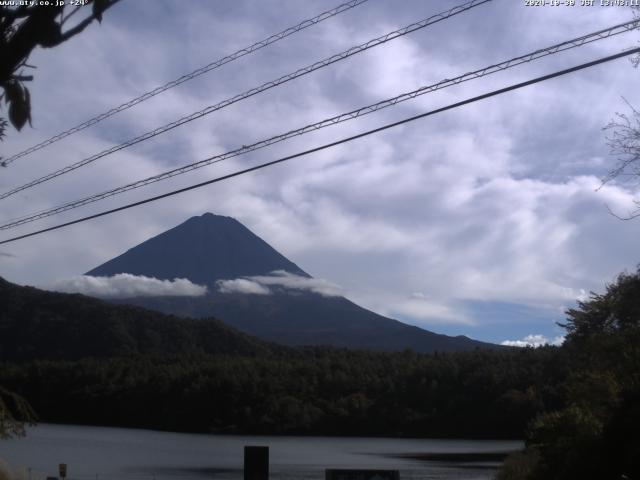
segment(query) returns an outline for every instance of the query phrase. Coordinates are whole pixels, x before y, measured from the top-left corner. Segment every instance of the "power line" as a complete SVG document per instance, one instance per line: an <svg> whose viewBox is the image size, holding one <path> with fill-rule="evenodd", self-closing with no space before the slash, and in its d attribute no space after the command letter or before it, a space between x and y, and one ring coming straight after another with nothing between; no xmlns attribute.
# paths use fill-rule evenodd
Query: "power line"
<svg viewBox="0 0 640 480"><path fill-rule="evenodd" d="M8 243L90 220L152 202L245 174L323 150L364 137L435 114L450 110L472 103L561 76L620 58L640 53L640 48L635 48L620 53L602 58L516 84L452 104L373 129L301 152L222 176L203 182L179 189L85 217L1 241L0 245Z"/></svg>
<svg viewBox="0 0 640 480"><path fill-rule="evenodd" d="M3 165L7 165L22 157L48 146L64 138L94 125L120 112L130 108L159 94L238 59L250 54L312 26L362 4L370 0L352 0L334 8L270 36L251 45L219 59L141 95L118 106L89 119L82 123L58 134L10 157L3 161Z"/></svg>
<svg viewBox="0 0 640 480"><path fill-rule="evenodd" d="M106 191L77 200L52 208L33 213L10 220L0 226L0 230L4 230L70 210L166 179L263 148L303 134L360 117L434 91L511 68L543 57L574 48L605 38L632 30L640 24L639 19L588 34L557 44L477 70L427 86L345 113L278 135L217 155Z"/></svg>
<svg viewBox="0 0 640 480"><path fill-rule="evenodd" d="M98 153L11 190L0 195L1 200L24 190L40 184L84 166L106 156L149 139L238 102L337 62L372 48L444 20L473 8L492 1L493 0L473 0L471 1L402 28L373 39L310 65L246 91L235 96L179 119Z"/></svg>

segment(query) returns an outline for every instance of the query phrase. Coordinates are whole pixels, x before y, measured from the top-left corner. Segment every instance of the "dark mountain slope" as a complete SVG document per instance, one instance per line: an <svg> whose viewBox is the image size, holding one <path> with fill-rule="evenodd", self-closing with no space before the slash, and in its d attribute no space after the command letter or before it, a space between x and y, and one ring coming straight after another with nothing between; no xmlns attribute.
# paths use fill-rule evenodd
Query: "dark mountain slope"
<svg viewBox="0 0 640 480"><path fill-rule="evenodd" d="M214 316L222 319L231 326L265 340L293 346L298 345L322 345L383 351L398 351L409 349L419 352L447 352L469 350L476 348L494 348L498 346L472 340L465 336L453 337L434 333L387 318L365 309L342 297L324 297L306 292L297 294L279 293L264 295L223 294L217 292L203 297L144 297L117 300L118 302L138 305L143 307L181 316L196 317Z"/></svg>
<svg viewBox="0 0 640 480"><path fill-rule="evenodd" d="M74 360L89 357L108 357L146 354L157 355L226 354L258 355L280 349L231 328L215 319L199 320L179 318L127 305L115 305L85 296L47 292L31 287L22 287L0 279L0 361L24 361L38 359L63 360Z"/></svg>

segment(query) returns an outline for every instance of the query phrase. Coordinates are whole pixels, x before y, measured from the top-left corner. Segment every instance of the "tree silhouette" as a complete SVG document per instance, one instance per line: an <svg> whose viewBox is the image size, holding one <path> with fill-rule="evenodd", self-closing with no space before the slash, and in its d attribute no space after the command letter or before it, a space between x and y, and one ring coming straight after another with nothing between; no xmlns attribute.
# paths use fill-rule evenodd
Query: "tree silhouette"
<svg viewBox="0 0 640 480"><path fill-rule="evenodd" d="M55 0L30 5L28 4L12 7L0 5L0 86L3 90L0 100L4 99L4 103L7 107L8 119L19 132L27 122L31 123L31 102L29 90L24 84L33 79L32 75L25 74L29 69L36 68L27 63L30 55L36 47L51 48L61 44L80 33L96 19L100 23L104 12L120 0L81 0L68 5ZM4 118L0 118L0 140L4 135L8 123ZM77 16L77 12L86 12L82 18Z"/></svg>
<svg viewBox="0 0 640 480"><path fill-rule="evenodd" d="M0 388L0 438L8 438L14 436L24 435L24 423L34 423L36 418L35 414L30 405L25 399L20 396L1 387Z"/></svg>
<svg viewBox="0 0 640 480"><path fill-rule="evenodd" d="M25 74L26 69L36 68L27 63L30 55L36 47L50 48L59 45L80 33L96 19L100 23L104 12L120 0L81 0L69 5L52 0L31 5L27 3L17 6L0 6L0 86L3 91L0 97L8 111L8 119L19 132L27 122L31 123L31 102L29 90L24 84L32 80L34 76ZM0 438L24 434L24 422L29 423L35 421L35 415L28 402L20 396L0 386ZM8 122L4 118L0 118L0 140L3 139ZM76 14L82 11L87 13L79 18Z"/></svg>
<svg viewBox="0 0 640 480"><path fill-rule="evenodd" d="M616 165L608 174L603 183L618 179L636 181L640 178L640 112L628 102L626 102L630 109L630 113L616 113L616 118L609 122L603 129L610 132L607 138L607 143L610 149L611 154L616 156L618 160ZM612 212L612 214L620 219L627 220L640 217L640 200L634 200L635 208L626 215L622 216Z"/></svg>
<svg viewBox="0 0 640 480"><path fill-rule="evenodd" d="M603 185L615 179L626 179L637 180L640 176L640 112L624 98L623 99L630 109L630 113L623 113L617 112L615 117L603 129L609 132L607 141L611 154L616 156L618 160L614 168L610 170L603 181ZM634 200L635 208L623 216L610 211L613 215L622 220L629 220L640 217L640 200ZM635 68L640 67L640 53L630 59ZM634 17L640 20L640 6L632 6Z"/></svg>

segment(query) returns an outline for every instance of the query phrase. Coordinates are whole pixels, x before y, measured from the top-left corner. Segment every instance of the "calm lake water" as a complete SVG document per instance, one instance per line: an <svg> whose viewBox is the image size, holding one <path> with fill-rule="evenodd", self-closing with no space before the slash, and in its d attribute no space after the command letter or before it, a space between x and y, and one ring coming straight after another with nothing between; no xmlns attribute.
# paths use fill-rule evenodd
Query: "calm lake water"
<svg viewBox="0 0 640 480"><path fill-rule="evenodd" d="M27 437L0 442L0 456L14 468L24 469L24 478L35 480L49 475L56 476L58 463L68 463L68 480L171 480L184 479L195 480L214 479L229 480L242 479L243 449L244 445L266 445L270 447L270 478L277 480L310 479L324 479L324 468L351 468L398 469L402 479L492 479L499 462L495 460L470 461L467 457L455 462L447 457L424 460L425 454L462 454L506 452L521 448L522 443L517 441L496 441L366 438L244 436L232 436L170 433L144 430L43 424L28 430Z"/></svg>

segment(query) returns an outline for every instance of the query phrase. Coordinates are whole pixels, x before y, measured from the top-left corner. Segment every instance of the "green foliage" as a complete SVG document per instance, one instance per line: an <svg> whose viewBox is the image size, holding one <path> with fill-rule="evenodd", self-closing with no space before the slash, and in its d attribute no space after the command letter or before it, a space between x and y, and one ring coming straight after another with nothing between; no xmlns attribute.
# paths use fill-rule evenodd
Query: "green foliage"
<svg viewBox="0 0 640 480"><path fill-rule="evenodd" d="M27 122L31 123L31 106L29 90L25 87L24 82L33 80L32 76L23 74L23 68L34 68L26 63L31 53L37 47L50 48L59 45L80 33L95 20L101 23L103 12L120 0L86 0L83 4L92 4L91 13L70 28L66 28L65 23L80 6L64 5L64 1L57 5L52 4L42 5L37 2L19 2L22 4L13 7L0 5L0 87L3 91L2 95L8 108L8 118L17 130L21 130ZM4 134L7 124L5 120L0 118L0 140Z"/></svg>
<svg viewBox="0 0 640 480"><path fill-rule="evenodd" d="M180 318L125 305L114 305L89 297L48 292L29 287L20 287L0 279L0 355L0 361L23 361L37 358L55 360L74 360L87 357L110 357L145 354L152 355L192 355L212 353L239 354L248 356L261 354L280 347L263 342L235 330L214 319L197 320Z"/></svg>
<svg viewBox="0 0 640 480"><path fill-rule="evenodd" d="M607 285L605 294L591 294L590 300L579 302L578 308L567 311L567 340L562 349L570 363L570 371L562 383L562 408L548 409L531 423L527 436L527 453L536 456L535 466L519 477L514 474L511 478L556 480L575 479L605 479L640 478L640 271L635 274L621 274L613 285Z"/></svg>
<svg viewBox="0 0 640 480"><path fill-rule="evenodd" d="M34 423L36 417L34 411L26 400L15 393L0 387L0 439L24 435L24 423Z"/></svg>
<svg viewBox="0 0 640 480"><path fill-rule="evenodd" d="M539 462L539 455L535 448L523 451L514 453L508 456L497 472L496 480L521 480L533 478L534 474Z"/></svg>
<svg viewBox="0 0 640 480"><path fill-rule="evenodd" d="M542 464L539 468L543 468L545 475L552 474L557 475L566 470L570 473L574 471L576 467L580 466L581 459L590 453L603 430L603 425L590 410L573 405L562 410L545 413L534 421L527 443L534 451L540 452ZM567 478L564 474L559 478Z"/></svg>
<svg viewBox="0 0 640 480"><path fill-rule="evenodd" d="M640 328L640 281L640 275L637 271L634 275L624 273L619 275L616 282L606 287L606 294L591 293L588 301L578 302L578 309L570 309L566 312L568 317L567 322L563 325L567 331L567 340L572 341L578 341L590 338L594 336L604 334L608 335L636 331Z"/></svg>
<svg viewBox="0 0 640 480"><path fill-rule="evenodd" d="M135 356L69 361L40 360L24 363L4 363L0 368L0 382L32 399L34 407L44 421L130 426L182 431L296 434L318 434L495 437L520 437L530 416L546 406L554 406L555 391L548 388L547 372L552 371L559 349L496 352L482 351L440 355L427 355L322 349L274 352L251 357L235 355L210 355L159 357Z"/></svg>
<svg viewBox="0 0 640 480"><path fill-rule="evenodd" d="M8 106L8 113L10 121L19 132L28 121L31 125L31 113L30 93L23 83L16 79L12 79L7 81L2 85L4 89L4 96L5 102Z"/></svg>
<svg viewBox="0 0 640 480"><path fill-rule="evenodd" d="M8 126L8 122L2 118L0 118L0 141L2 141L4 140L6 127Z"/></svg>

